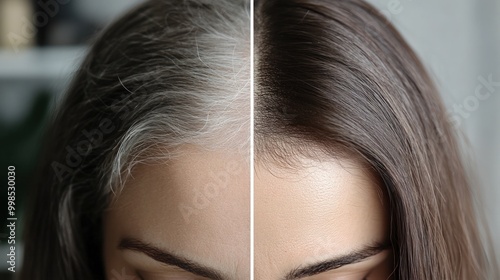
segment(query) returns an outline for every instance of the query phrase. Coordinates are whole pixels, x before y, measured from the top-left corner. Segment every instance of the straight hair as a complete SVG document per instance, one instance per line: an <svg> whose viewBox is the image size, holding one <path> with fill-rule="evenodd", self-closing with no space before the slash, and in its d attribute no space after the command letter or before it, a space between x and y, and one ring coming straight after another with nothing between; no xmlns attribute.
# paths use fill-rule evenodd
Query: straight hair
<svg viewBox="0 0 500 280"><path fill-rule="evenodd" d="M375 8L361 0L268 0L256 2L255 9L255 86L256 118L255 122L256 160L260 162L277 161L291 165L298 155L314 156L315 150L332 157L362 158L383 181L382 188L389 201L391 228L391 243L396 256L394 279L415 280L441 280L500 279L493 253L488 253L481 237L481 216L477 215L473 185L468 177L461 158L456 133L449 121L437 90L419 59L395 28Z"/></svg>

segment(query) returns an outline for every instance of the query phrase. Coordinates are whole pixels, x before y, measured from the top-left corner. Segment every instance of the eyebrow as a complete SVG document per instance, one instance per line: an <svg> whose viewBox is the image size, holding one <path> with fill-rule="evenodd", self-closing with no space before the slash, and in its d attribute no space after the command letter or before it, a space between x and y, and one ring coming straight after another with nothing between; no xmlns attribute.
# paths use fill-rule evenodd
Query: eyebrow
<svg viewBox="0 0 500 280"><path fill-rule="evenodd" d="M292 270L284 277L284 280L294 280L306 277L315 275L331 270L337 269L343 266L360 262L365 259L378 254L387 249L391 246L388 242L384 243L377 243L374 245L364 247L363 249L352 252L345 255L324 261L319 262L305 267L299 267Z"/></svg>
<svg viewBox="0 0 500 280"><path fill-rule="evenodd" d="M137 239L129 238L125 238L120 241L118 248L121 249L126 249L142 253L159 262L169 265L175 266L194 274L200 276L208 278L214 280L225 280L229 278L224 277L222 273L212 268L207 267L197 263L184 257L177 256L169 252L153 246L147 243L141 241Z"/></svg>

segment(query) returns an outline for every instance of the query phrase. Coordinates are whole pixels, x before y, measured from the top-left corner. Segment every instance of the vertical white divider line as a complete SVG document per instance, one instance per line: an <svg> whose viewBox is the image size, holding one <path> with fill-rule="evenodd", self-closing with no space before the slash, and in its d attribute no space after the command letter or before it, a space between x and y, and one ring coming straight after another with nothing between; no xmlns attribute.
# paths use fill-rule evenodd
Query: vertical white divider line
<svg viewBox="0 0 500 280"><path fill-rule="evenodd" d="M250 199L250 263L250 279L253 280L254 278L254 1L250 0L250 66L250 132Z"/></svg>

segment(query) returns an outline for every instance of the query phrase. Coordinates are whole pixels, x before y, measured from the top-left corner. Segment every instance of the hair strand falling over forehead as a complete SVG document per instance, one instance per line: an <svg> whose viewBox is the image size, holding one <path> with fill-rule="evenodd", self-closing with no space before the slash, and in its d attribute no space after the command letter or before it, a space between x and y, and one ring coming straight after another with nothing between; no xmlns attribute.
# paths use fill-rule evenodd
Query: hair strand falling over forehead
<svg viewBox="0 0 500 280"><path fill-rule="evenodd" d="M32 193L33 205L27 223L23 268L19 279L26 280L47 279L84 280L103 278L101 217L112 196L112 192L119 191L134 165L140 162L167 160L176 156L179 145L197 145L210 150L220 148L244 150L248 146L250 106L249 102L250 14L248 1L172 0L150 0L142 3L107 28L96 40L78 71L48 131L43 161Z"/></svg>

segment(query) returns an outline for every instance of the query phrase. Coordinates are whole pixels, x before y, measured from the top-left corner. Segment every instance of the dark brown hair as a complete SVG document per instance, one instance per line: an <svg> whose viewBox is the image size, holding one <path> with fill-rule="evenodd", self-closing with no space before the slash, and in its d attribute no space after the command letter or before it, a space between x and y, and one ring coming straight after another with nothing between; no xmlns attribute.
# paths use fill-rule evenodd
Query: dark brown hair
<svg viewBox="0 0 500 280"><path fill-rule="evenodd" d="M391 216L391 239L397 258L395 278L407 280L441 280L500 279L491 268L486 250L480 234L481 230L475 208L473 191L460 156L459 146L437 91L421 62L394 27L374 8L361 0L270 0L257 2L255 10L255 45L256 155L257 161L278 160L289 162L294 156L310 152L312 146L334 157L361 156L381 178L389 201Z"/></svg>

